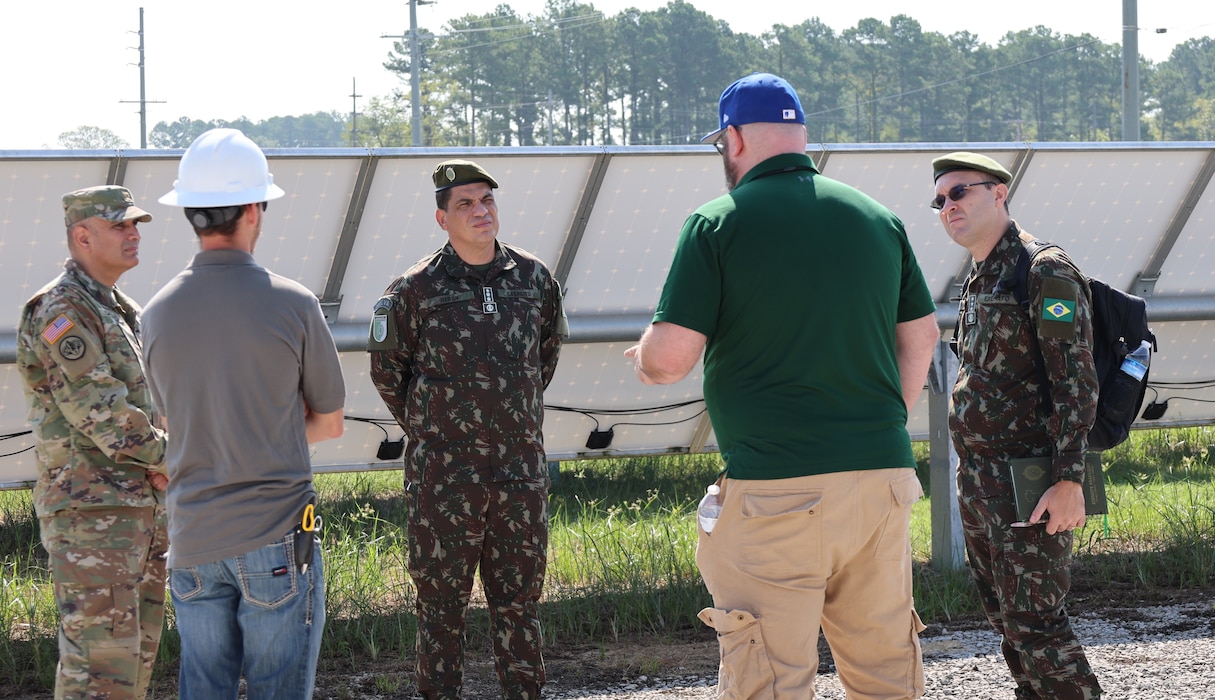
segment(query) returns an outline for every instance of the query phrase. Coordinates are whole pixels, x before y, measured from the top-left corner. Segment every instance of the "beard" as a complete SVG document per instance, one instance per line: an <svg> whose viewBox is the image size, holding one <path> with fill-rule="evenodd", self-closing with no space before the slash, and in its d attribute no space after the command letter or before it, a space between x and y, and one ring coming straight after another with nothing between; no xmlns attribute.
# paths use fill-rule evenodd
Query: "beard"
<svg viewBox="0 0 1215 700"><path fill-rule="evenodd" d="M742 175L739 171L738 164L727 155L723 155L723 160L725 179L728 191L732 191L737 184Z"/></svg>

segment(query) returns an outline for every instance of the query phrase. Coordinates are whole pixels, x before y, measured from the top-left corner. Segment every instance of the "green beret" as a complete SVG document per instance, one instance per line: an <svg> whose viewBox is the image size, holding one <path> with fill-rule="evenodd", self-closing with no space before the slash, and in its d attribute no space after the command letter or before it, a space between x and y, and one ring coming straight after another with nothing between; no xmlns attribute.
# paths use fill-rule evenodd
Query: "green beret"
<svg viewBox="0 0 1215 700"><path fill-rule="evenodd" d="M150 222L152 218L149 213L135 206L131 193L125 187L110 185L103 185L77 190L63 195L62 200L65 216L65 225L69 227L91 217L99 217L108 221L117 222L134 219L140 222Z"/></svg>
<svg viewBox="0 0 1215 700"><path fill-rule="evenodd" d="M954 152L937 158L932 161L934 176L934 182L947 173L955 171L975 171L985 173L994 177L1006 185L1010 183L1012 179L1011 173L999 163L991 158L977 153L961 151L963 152Z"/></svg>
<svg viewBox="0 0 1215 700"><path fill-rule="evenodd" d="M496 180L478 164L467 160L454 159L441 162L434 169L432 176L437 192L456 186L476 182L487 182L491 188L498 188L499 186Z"/></svg>

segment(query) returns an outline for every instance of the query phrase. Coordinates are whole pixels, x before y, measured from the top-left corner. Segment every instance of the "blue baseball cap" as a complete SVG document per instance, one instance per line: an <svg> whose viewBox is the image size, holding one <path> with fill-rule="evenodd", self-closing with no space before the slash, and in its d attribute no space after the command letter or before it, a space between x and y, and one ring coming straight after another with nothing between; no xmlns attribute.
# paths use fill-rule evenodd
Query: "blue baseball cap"
<svg viewBox="0 0 1215 700"><path fill-rule="evenodd" d="M700 142L710 141L716 138L729 126L739 126L752 123L776 123L805 124L805 116L797 94L788 81L769 73L754 73L736 81L724 90L719 99L719 128L703 137Z"/></svg>

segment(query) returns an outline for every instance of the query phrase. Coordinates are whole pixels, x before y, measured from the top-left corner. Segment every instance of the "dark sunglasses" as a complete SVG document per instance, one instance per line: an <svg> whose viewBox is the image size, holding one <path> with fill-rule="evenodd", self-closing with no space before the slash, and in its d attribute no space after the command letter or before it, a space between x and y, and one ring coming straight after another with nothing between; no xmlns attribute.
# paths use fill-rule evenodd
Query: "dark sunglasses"
<svg viewBox="0 0 1215 700"><path fill-rule="evenodd" d="M1000 183L990 181L985 181L973 183L956 185L948 190L944 195L937 195L930 203L930 207L935 210L941 210L944 206L947 198L951 201L957 202L964 198L969 188L982 185L987 186L996 185Z"/></svg>

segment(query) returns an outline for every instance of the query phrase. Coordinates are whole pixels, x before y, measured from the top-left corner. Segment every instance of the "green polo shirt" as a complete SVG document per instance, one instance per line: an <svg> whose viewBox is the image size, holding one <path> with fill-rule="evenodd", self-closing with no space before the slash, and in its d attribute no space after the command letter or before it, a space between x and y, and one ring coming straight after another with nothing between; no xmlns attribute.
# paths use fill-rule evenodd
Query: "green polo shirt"
<svg viewBox="0 0 1215 700"><path fill-rule="evenodd" d="M808 155L786 154L763 161L743 177L733 191L701 206L685 222L654 319L702 332L707 338L704 365L704 394L718 443L731 479L774 479L850 470L913 466L895 347L896 324L930 315L936 309L899 218L861 191L820 175Z"/></svg>

